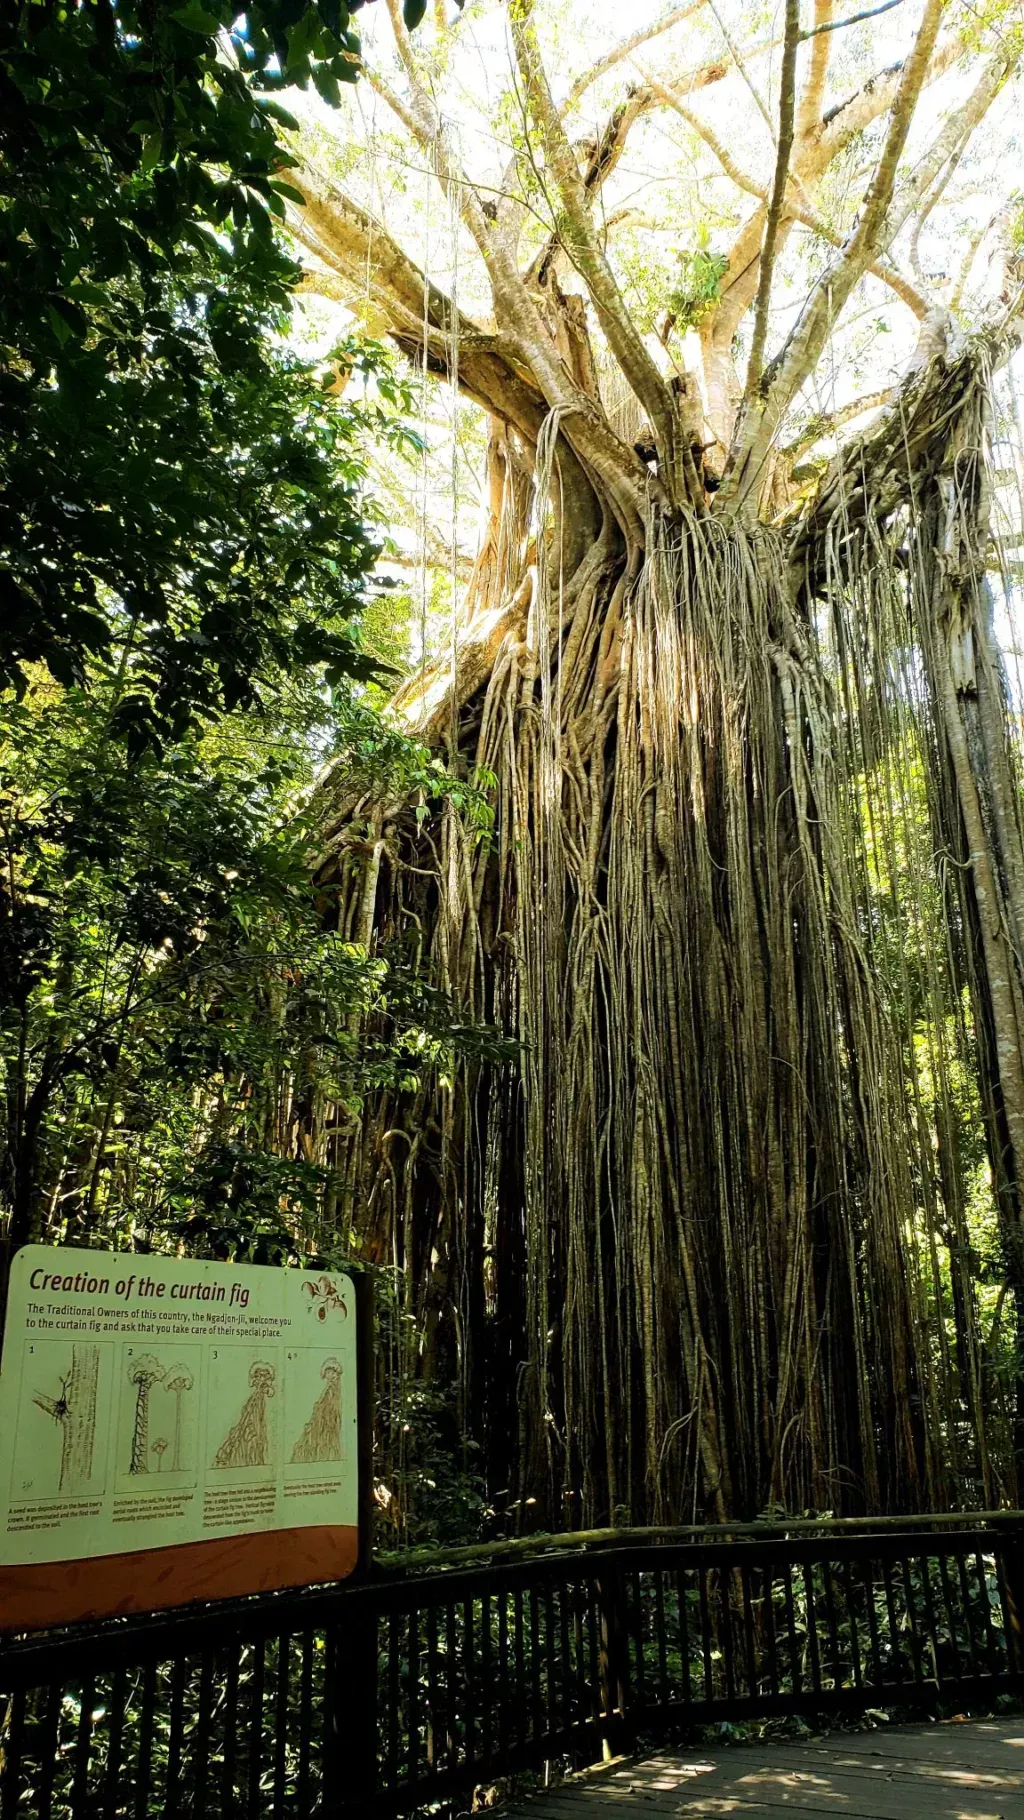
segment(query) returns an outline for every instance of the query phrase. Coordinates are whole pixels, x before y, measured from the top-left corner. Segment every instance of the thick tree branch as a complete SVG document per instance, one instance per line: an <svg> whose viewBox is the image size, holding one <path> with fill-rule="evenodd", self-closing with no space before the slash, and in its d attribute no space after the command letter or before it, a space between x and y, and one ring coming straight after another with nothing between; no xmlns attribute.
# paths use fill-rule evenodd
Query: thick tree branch
<svg viewBox="0 0 1024 1820"><path fill-rule="evenodd" d="M955 311L960 308L969 277L981 246L996 227L1008 226L1012 218L1012 206L1001 204L985 223L979 226L971 237L960 263L958 273L950 299L950 310Z"/></svg>
<svg viewBox="0 0 1024 1820"><path fill-rule="evenodd" d="M782 415L817 362L833 324L854 287L878 251L895 186L897 171L918 99L925 83L947 0L927 0L917 38L903 68L883 149L861 209L859 221L838 260L816 285L782 351L764 375L761 402L745 414L730 459L730 476L720 495L723 506L739 503L755 503L766 453Z"/></svg>
<svg viewBox="0 0 1024 1820"><path fill-rule="evenodd" d="M527 441L535 441L546 411L543 395L516 364L512 352L495 336L487 334L454 307L449 297L430 281L380 224L348 197L323 185L307 170L300 179L306 207L291 223L296 237L342 284L342 295L353 304L367 296L387 319L390 338L417 365L425 359L429 370L442 378L451 378L453 327L457 328L459 388L490 412L513 425ZM311 272L309 282L316 287L316 274Z"/></svg>
<svg viewBox="0 0 1024 1820"><path fill-rule="evenodd" d="M801 36L813 39L808 72L797 107L795 129L797 140L804 140L813 132L819 121L825 89L831 49L830 33L834 9L833 0L815 0L813 29Z"/></svg>
<svg viewBox="0 0 1024 1820"><path fill-rule="evenodd" d="M561 110L563 116L573 109L587 90L610 70L629 57L635 50L690 18L707 4L707 0L687 0L686 4L675 7L654 24L636 31L582 73L573 84Z"/></svg>
<svg viewBox="0 0 1024 1820"><path fill-rule="evenodd" d="M898 94L906 66L905 60L877 72L850 96L827 111L814 133L814 148L808 159L814 175L820 174L859 132L890 110ZM953 66L963 52L960 35L952 34L935 47L925 81L930 85Z"/></svg>
<svg viewBox="0 0 1024 1820"><path fill-rule="evenodd" d="M745 390L745 403L749 400L760 381L766 342L776 244L789 175L789 164L794 138L796 61L800 31L799 0L786 0L786 28L780 88L779 123L776 164L760 257L759 284L755 307L754 327Z"/></svg>
<svg viewBox="0 0 1024 1820"><path fill-rule="evenodd" d="M417 88L421 85L421 73L410 34L404 22L402 11L401 0L386 0L387 8L397 51L410 82Z"/></svg>
<svg viewBox="0 0 1024 1820"><path fill-rule="evenodd" d="M414 137L429 157L444 195L453 202L480 252L490 280L496 317L522 371L532 374L549 408L560 412L565 435L579 456L601 476L631 532L640 528L640 501L656 484L633 450L614 434L596 402L580 390L558 352L535 301L516 268L507 234L498 231L478 192L459 164L448 128L422 81L397 0L388 0L399 51L409 77L411 95L405 111ZM508 415L501 406L495 406L495 415Z"/></svg>
<svg viewBox="0 0 1024 1820"><path fill-rule="evenodd" d="M794 437L781 448L780 454L792 459L817 442L835 433L839 428L870 411L874 411L890 403L895 395L895 388L890 386L865 395L833 411L819 413L810 419Z"/></svg>
<svg viewBox="0 0 1024 1820"><path fill-rule="evenodd" d="M989 61L967 100L952 113L911 175L895 194L885 220L885 244L890 245L910 219L921 207L944 167L958 159L971 136L984 118L1021 54L1007 46Z"/></svg>
<svg viewBox="0 0 1024 1820"><path fill-rule="evenodd" d="M644 72L646 80L655 86L665 104L677 112L712 152L724 172L737 187L764 203L768 201L768 189L739 165L708 123L693 109L666 90L648 73ZM868 270L888 285L920 320L928 313L928 301L914 285L886 260L880 258L871 262ZM844 236L833 230L809 203L790 194L786 201L784 219L796 220L837 249L845 244Z"/></svg>
<svg viewBox="0 0 1024 1820"><path fill-rule="evenodd" d="M583 178L553 100L533 25L532 0L513 0L510 16L516 61L527 103L543 147L547 168L557 189L562 215L557 230L568 254L586 282L609 345L623 373L650 418L660 449L660 468L674 496L704 500L688 445L679 436L677 416L669 389L632 320L594 228Z"/></svg>
<svg viewBox="0 0 1024 1820"><path fill-rule="evenodd" d="M656 80L645 77L643 84L631 87L622 101L617 104L596 136L576 146L577 157L583 153L583 183L591 205L602 186L614 172L620 160L633 127L664 101L666 93L676 96L690 96L727 78L735 68L731 54L727 53L677 74ZM766 54L776 46L777 39L764 39L747 48L744 54L747 60Z"/></svg>
<svg viewBox="0 0 1024 1820"><path fill-rule="evenodd" d="M794 171L804 189L815 184L854 136L892 107L904 67L903 62L877 73L849 99L827 113L800 141L794 163ZM721 339L729 344L752 299L756 288L756 262L764 219L759 210L745 223L732 247L717 314L721 322ZM959 40L952 37L939 46L929 65L926 80L929 84L945 74L961 51ZM740 294L732 301L728 294L737 285Z"/></svg>

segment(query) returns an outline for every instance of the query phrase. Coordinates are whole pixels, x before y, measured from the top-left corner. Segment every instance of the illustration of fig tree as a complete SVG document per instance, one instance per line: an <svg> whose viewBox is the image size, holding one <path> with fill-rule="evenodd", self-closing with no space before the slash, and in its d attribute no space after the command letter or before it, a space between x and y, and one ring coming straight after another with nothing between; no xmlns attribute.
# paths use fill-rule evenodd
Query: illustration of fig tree
<svg viewBox="0 0 1024 1820"><path fill-rule="evenodd" d="M59 1483L61 1491L74 1491L86 1486L91 1477L96 1423L96 1407L99 1366L99 1349L91 1345L74 1345L71 1370L62 1380L60 1393L57 1397L41 1392L34 1396L35 1404L57 1423L61 1431L61 1458Z"/></svg>
<svg viewBox="0 0 1024 1820"><path fill-rule="evenodd" d="M167 1449L169 1444L165 1438L158 1438L152 1445L152 1451L157 1455L158 1463L158 1471L162 1471L162 1462L163 1456Z"/></svg>
<svg viewBox="0 0 1024 1820"><path fill-rule="evenodd" d="M129 1363L128 1378L136 1387L136 1399L131 1450L130 1474L139 1474L149 1471L148 1450L149 1399L152 1385L164 1378L164 1368L155 1356L143 1354Z"/></svg>
<svg viewBox="0 0 1024 1820"><path fill-rule="evenodd" d="M182 1440L182 1396L193 1386L194 1380L192 1372L183 1364L171 1365L164 1379L164 1390L174 1394L176 1403L175 1411L172 1456L172 1471L178 1472L181 1468Z"/></svg>
<svg viewBox="0 0 1024 1820"><path fill-rule="evenodd" d="M266 1466L268 1459L268 1441L266 1407L268 1399L275 1394L276 1371L272 1365L258 1360L252 1364L248 1376L250 1391L237 1421L232 1427L215 1455L214 1467L221 1468Z"/></svg>
<svg viewBox="0 0 1024 1820"><path fill-rule="evenodd" d="M320 1375L326 1385L315 1404L311 1415L293 1448L291 1458L292 1463L322 1463L341 1460L343 1456L341 1429L341 1396L342 1366L336 1358L330 1357L322 1363Z"/></svg>

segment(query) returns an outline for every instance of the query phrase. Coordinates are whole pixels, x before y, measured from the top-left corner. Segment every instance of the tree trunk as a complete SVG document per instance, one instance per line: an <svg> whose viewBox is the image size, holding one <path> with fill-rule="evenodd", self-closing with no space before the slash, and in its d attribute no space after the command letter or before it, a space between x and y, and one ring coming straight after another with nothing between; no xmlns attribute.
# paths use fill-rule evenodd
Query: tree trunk
<svg viewBox="0 0 1024 1820"><path fill-rule="evenodd" d="M933 1355L909 1214L920 1202L913 1171L933 1170L932 1140L908 1105L903 1040L876 974L873 913L864 892L862 816L833 734L843 707L809 607L797 609L782 539L768 531L652 511L640 545L624 536L607 504L600 538L569 571L552 530L540 536L528 622L504 633L485 679L460 703L455 762L490 768L499 779L493 842L476 846L448 816L434 852L400 811L367 855L336 841L328 867L342 883L342 916L373 887L378 938L420 930L437 977L467 1015L493 1020L522 1042L522 1071L465 1068L424 1102L387 1098L338 1149L369 1255L391 1261L395 1213L382 1219L381 1132L409 1134L388 1149L389 1206L414 1209L400 1248L413 1317L422 1324L423 1369L463 1383L464 1412L493 1463L519 1457L515 1489L545 1523L754 1514L768 1505L853 1511L945 1505L955 1496L942 1434L951 1395L965 1403L974 1392ZM549 484L542 438L537 487L543 500ZM519 1447L509 1449L510 1411L518 1412Z"/></svg>

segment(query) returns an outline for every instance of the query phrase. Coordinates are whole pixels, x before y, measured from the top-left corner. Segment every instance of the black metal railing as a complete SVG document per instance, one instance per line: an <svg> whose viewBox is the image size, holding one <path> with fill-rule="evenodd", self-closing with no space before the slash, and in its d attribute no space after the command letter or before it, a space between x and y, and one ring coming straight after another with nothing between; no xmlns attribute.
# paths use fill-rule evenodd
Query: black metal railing
<svg viewBox="0 0 1024 1820"><path fill-rule="evenodd" d="M947 1521L739 1531L713 1536L634 1533L590 1547L550 1545L525 1558L372 1579L362 1585L283 1595L8 1644L0 1653L1 1820L144 1820L202 1815L208 1820L362 1813L400 1816L557 1757L583 1763L658 1736L719 1720L897 1708L988 1707L1001 1695L1024 1694L1024 1518L1016 1513L954 1526Z"/></svg>

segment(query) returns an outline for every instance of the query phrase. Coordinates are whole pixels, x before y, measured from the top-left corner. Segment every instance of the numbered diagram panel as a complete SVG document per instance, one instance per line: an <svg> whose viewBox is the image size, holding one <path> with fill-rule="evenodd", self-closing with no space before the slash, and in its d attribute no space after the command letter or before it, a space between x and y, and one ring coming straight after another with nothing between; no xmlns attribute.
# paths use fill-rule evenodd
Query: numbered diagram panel
<svg viewBox="0 0 1024 1820"><path fill-rule="evenodd" d="M300 1348L287 1351L285 1361L285 1436L284 1465L286 1475L318 1476L317 1469L321 1469L324 1477L336 1476L340 1465L353 1455L352 1426L355 1414L355 1383L347 1381L340 1349Z"/></svg>
<svg viewBox="0 0 1024 1820"><path fill-rule="evenodd" d="M206 1434L207 1476L262 1474L276 1470L280 1454L281 1361L279 1348L273 1346L213 1348L209 1355Z"/></svg>
<svg viewBox="0 0 1024 1820"><path fill-rule="evenodd" d="M118 1420L115 1479L117 1490L171 1489L197 1483L200 1471L200 1418L204 1348L183 1341L175 1346L128 1344L118 1347Z"/></svg>
<svg viewBox="0 0 1024 1820"><path fill-rule="evenodd" d="M12 1502L26 1503L63 1497L82 1498L103 1491L112 1398L113 1346L82 1339L68 1342L43 1340L24 1343L9 1494Z"/></svg>

